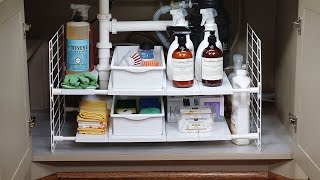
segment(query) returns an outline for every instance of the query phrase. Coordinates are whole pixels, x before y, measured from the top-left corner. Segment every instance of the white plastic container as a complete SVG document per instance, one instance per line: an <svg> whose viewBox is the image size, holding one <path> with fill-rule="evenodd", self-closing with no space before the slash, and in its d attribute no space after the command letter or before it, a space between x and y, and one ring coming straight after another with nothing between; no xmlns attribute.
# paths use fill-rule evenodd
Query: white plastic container
<svg viewBox="0 0 320 180"><path fill-rule="evenodd" d="M250 98L250 93L234 93L232 97L232 106L231 127L232 134L245 135L250 133L250 118L249 114ZM237 70L236 75L233 79L233 84L232 84L234 89L247 89L250 87L250 83L251 81L247 74L246 70ZM238 145L246 145L250 144L250 139L234 139L233 142Z"/></svg>
<svg viewBox="0 0 320 180"><path fill-rule="evenodd" d="M131 50L138 52L140 47L136 46L116 46L112 59L111 67L112 73L112 83L114 89L162 89L165 78L163 74L165 73L166 66L164 57L163 48L159 46L155 46L154 51L154 59L160 61L160 66L156 67L148 67L140 66L142 67L124 66L118 66L124 56Z"/></svg>
<svg viewBox="0 0 320 180"><path fill-rule="evenodd" d="M177 114L178 120L178 128L180 132L187 133L202 133L209 132L213 129L213 125L215 116L215 112L214 108L210 107L200 107L194 106L192 107L183 107L177 108L176 112L178 115Z"/></svg>
<svg viewBox="0 0 320 180"><path fill-rule="evenodd" d="M191 106L199 106L214 107L216 115L219 116L224 116L224 96L168 96L167 99L167 122L171 122L176 123L177 121L177 115L175 111L177 107L186 106L185 103L186 103Z"/></svg>
<svg viewBox="0 0 320 180"><path fill-rule="evenodd" d="M110 115L112 119L112 125L113 135L124 136L143 136L162 135L163 131L164 127L165 129L164 123L165 119L163 99L161 97L161 114L116 114L115 111L116 103L117 99L134 99L134 98L114 96Z"/></svg>

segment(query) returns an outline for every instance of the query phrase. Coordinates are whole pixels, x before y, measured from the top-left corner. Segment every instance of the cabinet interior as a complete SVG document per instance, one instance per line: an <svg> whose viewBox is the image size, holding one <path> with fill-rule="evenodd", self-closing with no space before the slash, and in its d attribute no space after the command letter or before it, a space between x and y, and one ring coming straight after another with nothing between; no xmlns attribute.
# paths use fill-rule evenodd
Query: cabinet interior
<svg viewBox="0 0 320 180"><path fill-rule="evenodd" d="M262 51L263 92L267 94L275 95L275 102L266 101L263 105L263 136L262 153L258 152L254 144L247 146L236 146L227 141L217 142L189 143L189 142L170 144L171 143L121 144L114 144L110 145L106 144L77 144L73 142L62 142L57 150L56 155L69 154L71 159L78 154L91 154L116 155L129 153L138 154L151 154L159 151L165 155L169 151L178 154L183 154L187 148L189 154L194 155L203 152L214 158L214 153L221 154L233 154L235 148L238 153L252 154L246 157L255 158L261 156L276 158L290 159L291 149L291 141L287 131L292 134L292 128L287 119L287 113L293 112L294 102L296 43L297 31L294 29L291 21L297 17L298 11L298 0L267 0L263 1L247 0L225 0L225 7L230 16L230 37L234 40L238 28L240 32L239 39L230 54L237 52L245 54L245 35L246 23L249 23L261 39L263 48ZM26 22L32 24L32 31L27 35L31 39L39 39L47 41L62 24L69 20L71 13L69 10L70 1L50 1L43 3L39 0L25 0ZM147 20L152 19L153 14L159 6L159 1L154 0L148 1L143 0L139 1L120 0L111 8L111 15L119 20ZM46 113L36 113L38 118L38 124L35 129L33 135L33 143L34 159L41 161L46 160L45 156L51 155L50 148L50 135L48 117ZM130 33L121 33L111 36L111 42L116 44L123 42L130 36ZM90 18L98 11L98 1L85 1L83 0L76 3L88 3L93 6ZM71 135L75 135L76 128L75 124L71 123L64 128L64 133ZM240 26L239 27L239 9L236 9L241 5L242 7ZM73 97L66 97L71 100L71 104L76 103L78 99ZM48 79L47 74L41 76L46 85ZM98 24L97 22L94 29L98 29ZM281 138L277 138L277 134L281 135ZM43 97L29 97L32 98L45 98ZM154 37L154 33L149 33ZM162 18L171 18L165 16ZM284 124L285 128L280 124Z"/></svg>

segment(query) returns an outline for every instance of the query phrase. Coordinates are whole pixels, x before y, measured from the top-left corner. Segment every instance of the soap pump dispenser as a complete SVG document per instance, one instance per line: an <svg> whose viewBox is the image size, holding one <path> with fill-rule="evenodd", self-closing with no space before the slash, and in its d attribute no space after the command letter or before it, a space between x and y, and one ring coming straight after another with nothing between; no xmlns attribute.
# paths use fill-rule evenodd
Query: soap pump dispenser
<svg viewBox="0 0 320 180"><path fill-rule="evenodd" d="M242 66L244 66L243 61L244 58L243 57L241 54L234 54L233 57L233 62L234 68L233 66L234 71L228 75L228 78L231 84L232 84L233 80L233 77L237 76L236 75L237 70L245 69L246 68Z"/></svg>
<svg viewBox="0 0 320 180"><path fill-rule="evenodd" d="M202 69L201 71L202 63L202 54L205 48L207 48L209 44L208 39L208 38L210 35L210 33L214 31L215 33L216 41L216 45L221 51L222 49L222 44L220 40L219 39L218 27L216 23L215 22L215 18L218 14L216 10L213 8L205 8L207 9L202 9L200 10L200 14L202 14L202 19L201 26L205 26L205 30L204 37L203 41L201 42L197 50L195 58L195 76L198 81L202 81Z"/></svg>
<svg viewBox="0 0 320 180"><path fill-rule="evenodd" d="M188 21L185 20L185 17L187 14L186 10L181 8L179 9L174 9L170 11L170 13L173 17L173 26L168 27L168 30L172 32L175 36L175 38L173 42L171 44L168 51L167 60L167 77L169 81L172 81L173 80L172 71L173 66L172 65L172 55L175 50L179 47L177 34L185 34L186 36L186 47L191 51L193 56L194 56L195 52L194 51L194 47L193 43L190 38L190 30L188 27Z"/></svg>

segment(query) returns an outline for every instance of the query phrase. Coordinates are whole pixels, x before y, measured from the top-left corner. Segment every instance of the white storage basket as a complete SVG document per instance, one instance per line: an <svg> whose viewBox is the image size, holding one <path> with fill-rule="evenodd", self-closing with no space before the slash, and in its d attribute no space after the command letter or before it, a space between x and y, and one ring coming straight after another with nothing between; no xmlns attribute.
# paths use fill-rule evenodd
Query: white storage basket
<svg viewBox="0 0 320 180"><path fill-rule="evenodd" d="M156 67L147 67L143 66L139 67L127 66L118 66L124 56L131 50L138 52L139 46L117 46L114 52L111 65L112 75L112 81L114 89L163 89L163 81L165 80L164 73L166 68L164 55L162 46L154 46L154 59L160 61L160 66Z"/></svg>
<svg viewBox="0 0 320 180"><path fill-rule="evenodd" d="M112 106L111 112L113 131L113 135L126 136L127 136L160 135L163 133L165 117L163 100L160 96L161 104L161 113L159 114L116 114L115 111L116 103L117 99L134 99L134 98L114 96Z"/></svg>

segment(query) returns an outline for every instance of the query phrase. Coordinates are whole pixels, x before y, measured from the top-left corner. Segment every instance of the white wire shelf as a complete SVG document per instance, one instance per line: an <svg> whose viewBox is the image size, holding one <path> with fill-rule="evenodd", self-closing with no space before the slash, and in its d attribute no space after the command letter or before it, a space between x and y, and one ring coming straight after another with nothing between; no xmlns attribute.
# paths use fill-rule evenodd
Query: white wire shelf
<svg viewBox="0 0 320 180"><path fill-rule="evenodd" d="M77 133L75 138L75 142L90 143L100 143L109 142L108 132L107 132L103 135L95 135L81 134Z"/></svg>
<svg viewBox="0 0 320 180"><path fill-rule="evenodd" d="M114 89L112 85L113 84L112 80L112 76L110 79L108 91L108 95L126 95L130 94L132 96L186 96L207 95L229 95L233 94L234 90L231 85L229 80L228 79L226 74L224 72L223 82L222 86L216 87L207 87L203 86L201 82L194 80L194 84L193 87L189 88L177 88L173 87L172 82L164 78L163 87L162 89Z"/></svg>
<svg viewBox="0 0 320 180"><path fill-rule="evenodd" d="M108 90L92 89L67 89L57 88L53 88L52 91L53 95L108 95Z"/></svg>
<svg viewBox="0 0 320 180"><path fill-rule="evenodd" d="M202 133L183 133L179 131L177 123L162 122L164 123L163 127L163 131L161 135L137 136L131 136L127 135L123 136L115 135L113 133L112 125L112 121L110 121L107 134L101 135L93 135L79 134L77 133L75 137L54 136L54 141L73 141L81 143L109 143L113 142L117 143L126 142L183 142L213 141L222 141L236 139L246 138L254 140L257 140L259 135L257 133L253 133L242 135L233 135L231 134L226 121L223 116L218 116L215 120L213 128L210 132Z"/></svg>

